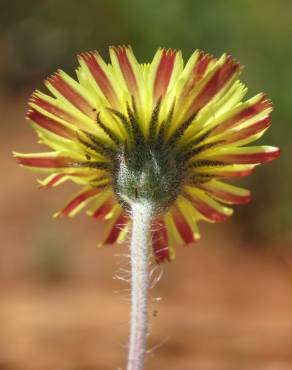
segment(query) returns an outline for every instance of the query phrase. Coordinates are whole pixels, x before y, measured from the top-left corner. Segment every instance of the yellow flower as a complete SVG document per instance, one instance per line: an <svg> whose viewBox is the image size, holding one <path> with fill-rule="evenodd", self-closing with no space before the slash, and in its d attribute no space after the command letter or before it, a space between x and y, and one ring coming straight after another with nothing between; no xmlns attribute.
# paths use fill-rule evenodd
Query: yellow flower
<svg viewBox="0 0 292 370"><path fill-rule="evenodd" d="M272 160L279 155L279 148L267 146L245 146L261 137L270 125L271 102L262 93L243 102L247 89L238 79L242 67L231 57L224 54L219 59L196 50L185 65L179 51L159 49L150 64L139 64L130 47L110 47L111 64L107 64L96 51L82 54L78 57L80 65L76 71L77 81L60 70L44 82L51 95L36 91L32 96L27 117L39 136L40 141L51 148L52 152L36 154L15 154L17 161L23 166L50 174L40 183L45 187L54 187L70 179L82 187L80 191L57 216L73 216L89 205L88 213L97 219L109 220L108 230L102 243L107 244L123 241L129 229L131 203L145 199L153 204L155 211L152 224L152 241L155 260L159 262L174 258L174 246L195 241L200 237L197 221L222 222L232 214L232 209L225 204L243 204L250 200L250 191L225 183L225 179L249 175L258 164Z"/></svg>

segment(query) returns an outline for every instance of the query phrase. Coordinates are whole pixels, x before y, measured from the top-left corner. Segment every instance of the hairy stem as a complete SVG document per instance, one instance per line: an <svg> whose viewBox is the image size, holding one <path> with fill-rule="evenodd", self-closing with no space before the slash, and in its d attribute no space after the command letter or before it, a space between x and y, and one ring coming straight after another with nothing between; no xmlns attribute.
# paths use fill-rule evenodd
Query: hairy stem
<svg viewBox="0 0 292 370"><path fill-rule="evenodd" d="M150 232L150 228L152 213L152 208L150 204L146 203L136 203L132 205L132 215L133 225L132 229L131 252L131 322L128 361L127 370L144 370L144 363L146 347L148 327L148 300L149 278L149 258Z"/></svg>

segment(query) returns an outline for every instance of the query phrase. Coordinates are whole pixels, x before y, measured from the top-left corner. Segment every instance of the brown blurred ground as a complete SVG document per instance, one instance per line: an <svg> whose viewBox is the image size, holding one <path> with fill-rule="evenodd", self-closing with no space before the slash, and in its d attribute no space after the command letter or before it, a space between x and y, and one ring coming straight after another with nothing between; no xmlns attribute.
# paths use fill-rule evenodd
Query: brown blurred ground
<svg viewBox="0 0 292 370"><path fill-rule="evenodd" d="M127 284L111 279L120 266L125 267L127 262L123 257L114 255L126 253L127 247L95 248L103 228L85 216L80 216L71 220L53 220L50 215L61 207L71 190L70 186L54 190L38 190L33 175L18 168L11 158L11 150L26 151L38 150L33 132L27 127L23 119L26 101L30 92L29 88L1 99L2 120L6 123L1 133L1 196L0 303L0 370L106 370L124 368L128 327L129 303L127 299ZM291 235L283 235L281 240L272 240L267 245L248 245L241 240L249 240L229 223L222 225L204 225L202 229L203 239L197 245L179 249L176 262L163 266L164 273L160 282L152 291L152 297L162 297L162 301L153 300L150 313L152 325L149 348L155 348L148 359L146 369L161 370L288 370L292 368L292 272ZM238 207L236 215L242 211Z"/></svg>

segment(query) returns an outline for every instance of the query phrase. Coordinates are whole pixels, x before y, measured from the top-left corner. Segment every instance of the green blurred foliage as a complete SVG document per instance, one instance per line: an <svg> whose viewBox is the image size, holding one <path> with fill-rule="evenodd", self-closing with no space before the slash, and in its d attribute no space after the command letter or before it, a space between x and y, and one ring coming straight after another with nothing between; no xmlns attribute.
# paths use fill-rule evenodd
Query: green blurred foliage
<svg viewBox="0 0 292 370"><path fill-rule="evenodd" d="M6 0L0 0L0 48L2 55L0 63L1 88L9 89L40 80L60 67L72 73L76 64L75 55L82 51L97 49L106 57L108 45L115 44L132 44L139 61L150 61L157 47L162 46L182 49L184 56L188 57L194 49L199 48L219 56L225 51L231 54L247 66L242 77L249 87L249 96L260 91L265 91L275 104L274 125L265 136L263 142L281 146L283 153L282 157L267 167L259 169L256 175L245 181L252 188L255 200L250 207L241 212L241 220L250 237L264 237L268 238L272 235L287 233L292 223L291 187L292 183L289 159L291 155L292 117L291 103L292 95L292 74L291 70L292 50L292 2L288 0L206 0L202 1L194 0L52 0L37 1L30 0L14 2Z"/></svg>

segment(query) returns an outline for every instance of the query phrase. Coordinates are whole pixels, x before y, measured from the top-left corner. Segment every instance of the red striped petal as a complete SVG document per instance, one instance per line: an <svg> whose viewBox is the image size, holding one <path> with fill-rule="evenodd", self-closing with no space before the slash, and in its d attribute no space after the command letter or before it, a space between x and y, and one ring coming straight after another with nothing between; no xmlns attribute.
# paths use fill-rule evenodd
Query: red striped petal
<svg viewBox="0 0 292 370"><path fill-rule="evenodd" d="M240 67L239 63L235 61L232 57L228 56L223 64L213 75L203 88L202 90L194 100L189 110L189 115L199 110L207 104L225 85L239 69Z"/></svg>
<svg viewBox="0 0 292 370"><path fill-rule="evenodd" d="M229 203L234 204L244 204L249 203L251 199L251 195L240 195L225 191L212 186L212 184L206 183L207 184L203 184L199 187L206 191L210 194L215 196L218 200Z"/></svg>
<svg viewBox="0 0 292 370"><path fill-rule="evenodd" d="M26 117L34 122L38 125L53 133L58 135L67 139L74 140L76 139L76 132L58 121L52 118L50 118L46 116L34 109L30 109L27 113Z"/></svg>
<svg viewBox="0 0 292 370"><path fill-rule="evenodd" d="M228 142L228 144L243 140L257 134L258 133L268 128L271 124L270 118L269 116L262 119L251 125L240 130L236 131L232 133L232 131L230 135L225 141L226 145Z"/></svg>
<svg viewBox="0 0 292 370"><path fill-rule="evenodd" d="M55 104L49 102L43 98L35 94L33 94L30 100L30 103L33 103L37 105L48 112L70 123L74 123L78 122L78 118L74 115L61 108L59 102L58 104L57 100Z"/></svg>
<svg viewBox="0 0 292 370"><path fill-rule="evenodd" d="M63 97L70 102L82 112L90 117L92 117L94 112L93 113L93 108L85 98L74 88L67 82L64 79L60 74L61 73L57 73L47 79L47 83L48 81Z"/></svg>
<svg viewBox="0 0 292 370"><path fill-rule="evenodd" d="M116 55L123 75L130 93L135 97L139 96L138 95L138 86L136 78L130 61L128 57L127 52L128 48L120 46L121 47L114 47L112 48Z"/></svg>
<svg viewBox="0 0 292 370"><path fill-rule="evenodd" d="M211 56L211 55L200 52L196 64L195 64L188 80L187 80L182 93L183 97L187 97L189 94L196 86L201 80L204 76L210 62L215 58Z"/></svg>
<svg viewBox="0 0 292 370"><path fill-rule="evenodd" d="M23 157L20 155L15 155L16 161L20 164L26 166L32 167L49 168L58 168L77 167L75 166L79 163L78 162L74 162L71 158L64 157L58 156L60 157L53 157L55 156L49 157L36 156L34 157Z"/></svg>
<svg viewBox="0 0 292 370"><path fill-rule="evenodd" d="M99 188L94 188L87 190L80 194L70 201L67 205L58 215L59 216L69 216L71 212L83 202L91 197L92 197L98 193L103 189Z"/></svg>
<svg viewBox="0 0 292 370"><path fill-rule="evenodd" d="M167 90L170 81L174 66L174 64L176 56L176 51L172 50L167 50L163 49L162 52L161 58L159 64L157 68L155 80L154 85L154 94L155 100L157 100L162 96L164 96Z"/></svg>
<svg viewBox="0 0 292 370"><path fill-rule="evenodd" d="M180 211L181 210L176 209L172 214L173 219L178 231L185 243L190 243L194 241L193 233L192 230L186 220L184 216Z"/></svg>
<svg viewBox="0 0 292 370"><path fill-rule="evenodd" d="M243 122L253 117L267 109L272 107L272 104L270 100L268 100L264 94L262 94L261 99L255 103L250 106L244 108L233 116L221 123L213 130L212 135L216 135L225 131L230 128Z"/></svg>
<svg viewBox="0 0 292 370"><path fill-rule="evenodd" d="M271 148L270 150L253 153L235 153L225 154L219 155L221 154L217 154L213 157L217 160L222 161L227 163L242 164L252 164L268 162L273 160L279 156L280 154L280 149L276 148Z"/></svg>
<svg viewBox="0 0 292 370"><path fill-rule="evenodd" d="M116 203L112 197L109 199L108 199L102 204L100 206L93 214L92 217L99 220L104 219L107 214L111 211L113 207Z"/></svg>
<svg viewBox="0 0 292 370"><path fill-rule="evenodd" d="M213 59L214 61L214 57L208 54L203 53L205 52L200 52L200 54L197 62L195 68L195 73L196 79L195 77L196 82L200 80L202 80L201 79L205 73L209 64Z"/></svg>
<svg viewBox="0 0 292 370"><path fill-rule="evenodd" d="M204 216L208 219L215 222L223 222L227 220L229 216L220 212L216 209L199 198L193 195L191 195L191 200L197 210L198 211Z"/></svg>
<svg viewBox="0 0 292 370"><path fill-rule="evenodd" d="M85 172L72 172L68 173L59 173L50 175L47 179L40 181L40 188L48 188L52 187L57 184L58 184L59 180L63 179L64 177L71 178L77 177L79 178L83 178L89 176L89 174Z"/></svg>
<svg viewBox="0 0 292 370"><path fill-rule="evenodd" d="M117 218L112 226L112 227L106 239L103 244L112 244L116 242L122 230L127 224L129 220L128 217L125 212L122 211L122 212Z"/></svg>
<svg viewBox="0 0 292 370"><path fill-rule="evenodd" d="M222 178L232 178L243 177L251 175L254 172L255 168L248 168L250 169L240 170L227 170L219 171L215 174Z"/></svg>
<svg viewBox="0 0 292 370"><path fill-rule="evenodd" d="M217 211L213 209L213 208L202 202L196 202L196 207L199 212L206 217L211 220L215 222L225 222L228 218L228 216L220 213Z"/></svg>
<svg viewBox="0 0 292 370"><path fill-rule="evenodd" d="M50 181L45 185L41 185L40 187L47 188L54 186L59 180L66 176L66 174L56 174L56 175L52 177Z"/></svg>
<svg viewBox="0 0 292 370"><path fill-rule="evenodd" d="M94 78L104 95L113 107L118 107L118 101L116 93L109 79L104 71L101 66L101 58L97 52L90 52L79 55L81 59L82 58L86 64L90 72Z"/></svg>
<svg viewBox="0 0 292 370"><path fill-rule="evenodd" d="M156 262L159 263L163 262L167 260L170 261L170 258L168 246L168 240L166 226L163 220L161 219L157 219L152 222L151 228L152 232L152 243L153 251L155 258Z"/></svg>
<svg viewBox="0 0 292 370"><path fill-rule="evenodd" d="M211 167L211 166L206 169L206 171L202 170L200 172L196 172L197 177L198 176L202 175L203 176L207 174L216 177L223 177L221 178L229 177L234 178L247 176L254 172L255 168L255 165L249 164L251 165L244 165L226 164L226 166L218 167Z"/></svg>

